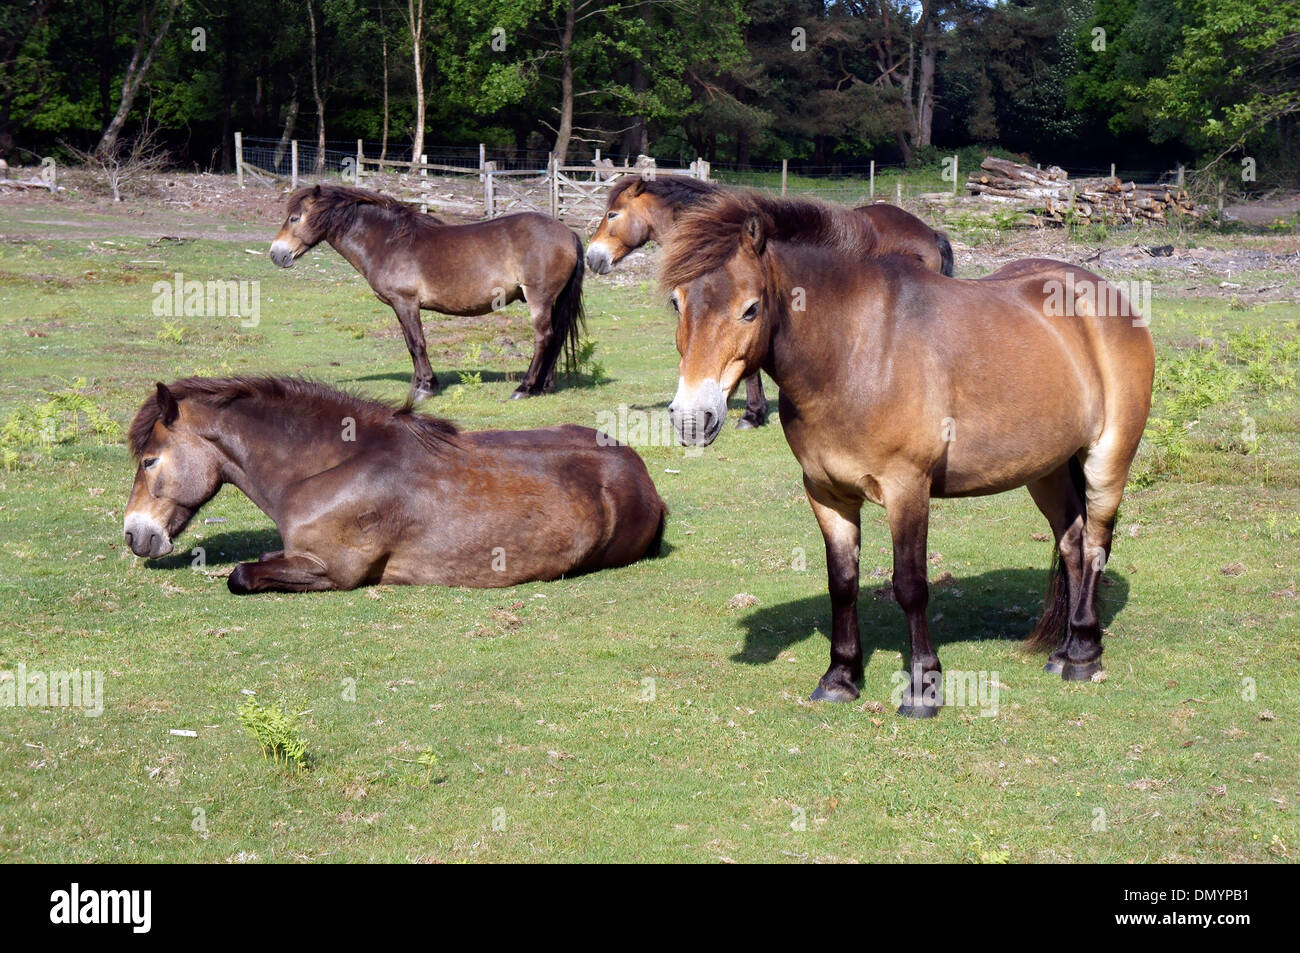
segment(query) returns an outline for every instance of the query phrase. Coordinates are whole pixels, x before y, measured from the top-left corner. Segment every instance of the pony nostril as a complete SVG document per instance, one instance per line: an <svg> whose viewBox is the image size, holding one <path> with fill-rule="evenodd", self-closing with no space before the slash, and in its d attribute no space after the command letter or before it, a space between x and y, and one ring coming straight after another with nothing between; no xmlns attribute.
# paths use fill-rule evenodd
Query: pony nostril
<svg viewBox="0 0 1300 953"><path fill-rule="evenodd" d="M704 411L704 420L703 431L706 433L712 429L715 418L715 414L710 411Z"/></svg>
<svg viewBox="0 0 1300 953"><path fill-rule="evenodd" d="M125 540L128 546L134 550L134 539L132 531L125 531Z"/></svg>

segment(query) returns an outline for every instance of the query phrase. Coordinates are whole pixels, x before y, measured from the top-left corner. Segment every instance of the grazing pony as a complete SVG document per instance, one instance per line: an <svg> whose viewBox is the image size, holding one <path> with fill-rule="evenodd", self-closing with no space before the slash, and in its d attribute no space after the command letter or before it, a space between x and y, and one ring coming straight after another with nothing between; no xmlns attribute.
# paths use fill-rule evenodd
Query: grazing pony
<svg viewBox="0 0 1300 953"><path fill-rule="evenodd" d="M191 378L155 387L129 428L129 449L139 461L124 520L125 542L136 555L153 558L171 553L177 535L225 483L233 483L275 522L285 548L237 566L227 582L232 593L345 589L377 583L495 587L630 564L658 546L667 510L636 451L575 425L537 430L463 433L446 421L349 395L312 382L289 378Z"/></svg>
<svg viewBox="0 0 1300 953"><path fill-rule="evenodd" d="M610 187L606 211L587 249L587 267L599 274L605 274L629 253L651 240L663 244L679 214L697 202L718 193L723 187L691 177L670 175L651 178L627 174ZM861 254L879 255L896 254L913 258L932 271L953 275L953 251L946 234L930 228L918 217L897 206L879 203L858 207L854 211L865 218L870 227L863 229ZM766 422L767 402L759 373L746 378L746 411L737 424L738 429L750 429Z"/></svg>
<svg viewBox="0 0 1300 953"><path fill-rule="evenodd" d="M286 220L270 246L272 262L284 268L322 240L327 242L364 276L378 298L394 309L414 365L411 395L416 401L432 395L439 386L427 356L420 309L460 316L480 316L522 299L529 306L535 349L526 376L512 396L530 397L553 389L556 360L564 350L571 369L576 368L576 347L583 333L582 289L584 264L581 239L558 220L538 213L521 213L470 224L452 225L381 193L347 186L319 185L300 189L289 196Z"/></svg>
<svg viewBox="0 0 1300 953"><path fill-rule="evenodd" d="M893 542L893 594L906 616L911 642L910 675L899 712L924 718L938 711L941 667L928 633L927 533L931 498L993 494L1025 485L1052 528L1056 557L1048 596L1032 641L1057 646L1046 667L1069 680L1086 680L1101 670L1101 632L1094 599L1110 551L1117 508L1150 410L1154 362L1153 342L1145 321L1117 288L1084 269L1048 260L1017 261L980 280L950 279L898 257L862 257L863 219L818 203L775 200L752 194L722 192L683 214L663 251L661 280L678 314L679 383L669 414L682 443L707 446L720 433L728 398L741 379L762 367L780 387L780 423L802 470L806 493L825 540L832 611L831 663L811 698L846 702L857 697L863 669L857 612L861 505L867 500L884 506Z"/></svg>

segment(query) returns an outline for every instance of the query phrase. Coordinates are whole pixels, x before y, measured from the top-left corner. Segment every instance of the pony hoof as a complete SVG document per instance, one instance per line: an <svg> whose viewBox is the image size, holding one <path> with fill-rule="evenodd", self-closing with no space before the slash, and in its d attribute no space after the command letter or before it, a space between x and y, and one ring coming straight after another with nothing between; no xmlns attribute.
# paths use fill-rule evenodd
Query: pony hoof
<svg viewBox="0 0 1300 953"><path fill-rule="evenodd" d="M515 400L531 398L534 394L523 389L516 389L511 395L510 399Z"/></svg>
<svg viewBox="0 0 1300 953"><path fill-rule="evenodd" d="M1048 662L1044 665L1043 669L1044 673L1060 675L1063 670L1063 664L1062 660L1049 658Z"/></svg>
<svg viewBox="0 0 1300 953"><path fill-rule="evenodd" d="M852 702L858 698L859 693L854 685L833 684L829 686L821 682L809 697L809 701L820 701L840 703Z"/></svg>
<svg viewBox="0 0 1300 953"><path fill-rule="evenodd" d="M237 595L243 595L248 594L252 591L248 584L247 576L251 570L249 564L242 563L235 567L234 571L227 577L227 584L230 592Z"/></svg>
<svg viewBox="0 0 1300 953"><path fill-rule="evenodd" d="M1066 660L1062 666L1061 674L1063 679L1067 681L1089 681L1094 674L1102 671L1102 663L1098 660L1082 663L1076 663Z"/></svg>
<svg viewBox="0 0 1300 953"><path fill-rule="evenodd" d="M413 403L419 403L433 397L437 391L422 387L412 389L411 398Z"/></svg>
<svg viewBox="0 0 1300 953"><path fill-rule="evenodd" d="M917 704L910 704L904 703L898 708L897 713L902 716L912 718L925 719L937 717L940 706L935 705Z"/></svg>

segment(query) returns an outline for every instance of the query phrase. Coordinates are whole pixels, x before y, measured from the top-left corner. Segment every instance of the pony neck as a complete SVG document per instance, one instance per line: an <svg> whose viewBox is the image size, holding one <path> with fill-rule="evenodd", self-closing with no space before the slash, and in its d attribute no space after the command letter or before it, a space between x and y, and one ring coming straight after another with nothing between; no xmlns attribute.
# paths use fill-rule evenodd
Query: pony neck
<svg viewBox="0 0 1300 953"><path fill-rule="evenodd" d="M368 240L372 234L376 224L376 216L392 215L369 204L362 204L357 209L352 226L345 231L333 230L323 236L324 240L329 244L363 276L367 275L368 269L374 265L367 253L371 251Z"/></svg>
<svg viewBox="0 0 1300 953"><path fill-rule="evenodd" d="M792 307L793 293L796 286L806 289L834 282L841 267L836 255L828 255L823 248L782 243L769 245L772 263L769 281L770 296L779 303L772 316L766 353L762 366L784 395L796 403L817 393L834 376L827 373L821 359L810 362L806 341L816 325L824 325L828 318L824 309L814 308L808 300L802 310Z"/></svg>
<svg viewBox="0 0 1300 953"><path fill-rule="evenodd" d="M222 481L235 485L277 524L284 491L300 481L334 467L357 453L357 443L345 440L344 419L326 421L315 415L304 415L288 401L243 398L224 408L208 408L209 418L204 433L226 456L222 471Z"/></svg>

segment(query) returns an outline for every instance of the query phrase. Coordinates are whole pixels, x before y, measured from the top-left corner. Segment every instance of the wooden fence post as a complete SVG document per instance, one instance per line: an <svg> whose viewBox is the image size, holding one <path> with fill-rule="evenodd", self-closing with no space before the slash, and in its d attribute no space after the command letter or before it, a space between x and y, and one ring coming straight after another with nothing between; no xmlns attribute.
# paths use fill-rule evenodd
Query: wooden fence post
<svg viewBox="0 0 1300 953"><path fill-rule="evenodd" d="M1177 168L1177 186L1180 188L1184 187L1184 181L1185 173L1184 166L1180 163Z"/></svg>
<svg viewBox="0 0 1300 953"><path fill-rule="evenodd" d="M494 179L493 173L497 164L493 161L487 161L483 167L483 175L485 195L485 216L489 219L494 218L495 214Z"/></svg>
<svg viewBox="0 0 1300 953"><path fill-rule="evenodd" d="M238 188L244 188L243 173L242 132L236 131L234 134L235 156L235 160Z"/></svg>
<svg viewBox="0 0 1300 953"><path fill-rule="evenodd" d="M356 166L356 179L355 184L361 186L362 170L362 165L364 158L363 140L358 138L357 143Z"/></svg>
<svg viewBox="0 0 1300 953"><path fill-rule="evenodd" d="M294 138L291 142L291 189L296 191L298 187L298 141Z"/></svg>
<svg viewBox="0 0 1300 953"><path fill-rule="evenodd" d="M427 176L427 168L424 167L427 165L427 154L421 154L419 158L420 167L419 174L423 177Z"/></svg>
<svg viewBox="0 0 1300 953"><path fill-rule="evenodd" d="M869 184L869 197L874 200L875 176L875 164L874 159L870 161Z"/></svg>
<svg viewBox="0 0 1300 953"><path fill-rule="evenodd" d="M788 159L782 159L781 182L781 193L782 197L786 197L787 187L787 181Z"/></svg>
<svg viewBox="0 0 1300 953"><path fill-rule="evenodd" d="M954 180L953 193L955 197L959 194L959 154L953 154L953 182Z"/></svg>
<svg viewBox="0 0 1300 953"><path fill-rule="evenodd" d="M558 180L560 164L557 156L551 153L548 157L548 178L550 214L558 219Z"/></svg>
<svg viewBox="0 0 1300 953"><path fill-rule="evenodd" d="M479 182L485 182L485 174L484 174L486 166L485 157L485 143L479 143Z"/></svg>

